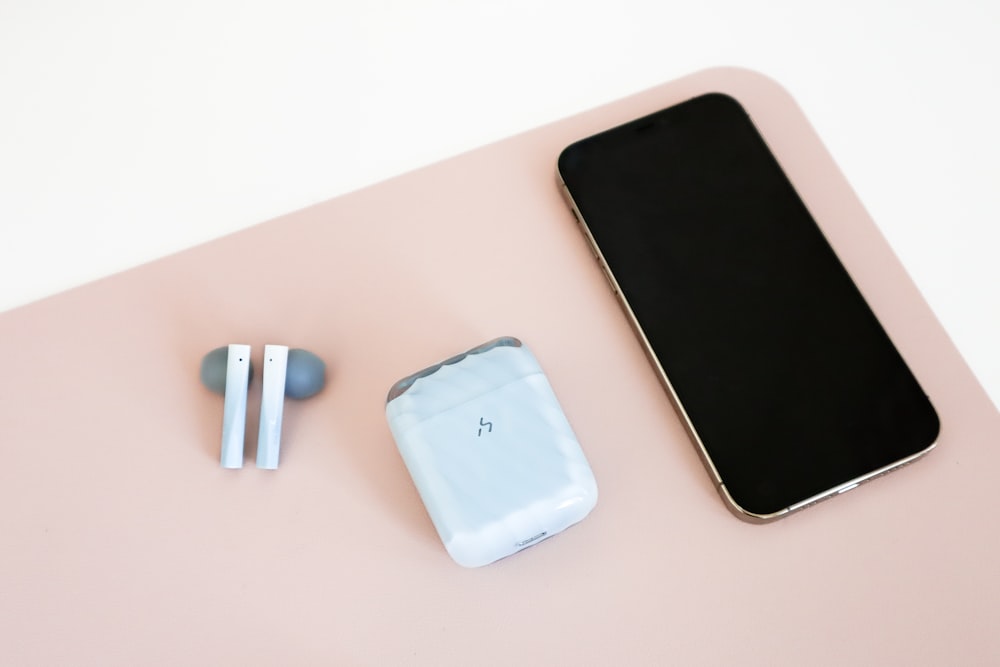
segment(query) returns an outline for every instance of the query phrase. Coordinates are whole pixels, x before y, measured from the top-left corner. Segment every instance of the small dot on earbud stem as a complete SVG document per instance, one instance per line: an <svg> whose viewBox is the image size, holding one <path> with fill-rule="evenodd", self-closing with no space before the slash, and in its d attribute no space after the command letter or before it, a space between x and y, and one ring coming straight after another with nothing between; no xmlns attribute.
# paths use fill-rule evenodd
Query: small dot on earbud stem
<svg viewBox="0 0 1000 667"><path fill-rule="evenodd" d="M203 357L200 369L200 377L202 384L214 393L225 394L229 347L225 346L212 350ZM253 364L250 363L248 383L253 374ZM244 358L238 358L241 363Z"/></svg>

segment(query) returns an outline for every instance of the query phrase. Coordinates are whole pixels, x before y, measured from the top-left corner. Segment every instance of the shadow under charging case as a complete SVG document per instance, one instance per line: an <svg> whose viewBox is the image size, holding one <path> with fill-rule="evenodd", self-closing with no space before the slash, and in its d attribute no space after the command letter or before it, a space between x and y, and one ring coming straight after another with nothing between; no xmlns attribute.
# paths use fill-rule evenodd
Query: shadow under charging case
<svg viewBox="0 0 1000 667"><path fill-rule="evenodd" d="M390 389L386 406L387 421L399 450L434 525L450 556L463 567L483 566L546 539L583 519L596 504L598 492L592 471L542 369L531 352L515 337L498 338L402 379Z"/></svg>

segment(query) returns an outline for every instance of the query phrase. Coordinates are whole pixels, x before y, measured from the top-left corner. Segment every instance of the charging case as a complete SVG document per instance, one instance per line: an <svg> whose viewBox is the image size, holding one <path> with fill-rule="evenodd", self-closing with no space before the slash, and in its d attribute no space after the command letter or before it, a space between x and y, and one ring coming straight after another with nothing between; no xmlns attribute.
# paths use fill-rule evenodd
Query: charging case
<svg viewBox="0 0 1000 667"><path fill-rule="evenodd" d="M391 387L386 404L387 421L399 450L434 525L450 556L463 567L476 567L488 564L550 537L583 519L597 503L597 487L592 471L542 369L531 352L515 337L498 338L403 379Z"/></svg>

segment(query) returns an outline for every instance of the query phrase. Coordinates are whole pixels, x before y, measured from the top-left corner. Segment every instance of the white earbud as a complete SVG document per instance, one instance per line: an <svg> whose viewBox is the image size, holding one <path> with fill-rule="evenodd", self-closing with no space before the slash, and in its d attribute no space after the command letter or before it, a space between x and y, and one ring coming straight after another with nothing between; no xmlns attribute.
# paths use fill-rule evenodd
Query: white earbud
<svg viewBox="0 0 1000 667"><path fill-rule="evenodd" d="M214 392L224 394L224 406L220 464L225 468L241 468L243 464L243 456L248 388L252 374L250 359L251 346L242 344L232 344L211 351L203 359L201 367L201 379L204 385Z"/></svg>
<svg viewBox="0 0 1000 667"><path fill-rule="evenodd" d="M266 345L264 353L263 383L256 464L258 468L273 469L278 468L284 399L286 396L298 399L310 397L318 393L325 385L325 364L317 355L302 349L293 349L280 345Z"/></svg>

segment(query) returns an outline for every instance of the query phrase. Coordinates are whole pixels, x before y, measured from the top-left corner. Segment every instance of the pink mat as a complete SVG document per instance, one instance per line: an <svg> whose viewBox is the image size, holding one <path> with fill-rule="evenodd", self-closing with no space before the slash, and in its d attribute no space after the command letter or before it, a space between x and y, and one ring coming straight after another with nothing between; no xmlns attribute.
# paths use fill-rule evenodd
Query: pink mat
<svg viewBox="0 0 1000 667"><path fill-rule="evenodd" d="M796 664L979 664L1000 661L999 416L793 101L770 80L739 70L710 70L1 315L0 340L9 357L0 380L0 636L0 664ZM943 425L938 449L913 465L773 525L746 525L725 510L555 186L555 156L575 139L710 90L728 91L744 103L938 409ZM385 392L399 377L501 334L521 337L540 359L592 465L602 495L591 517L559 536L489 567L469 571L454 564L441 546L393 443L383 415ZM261 379L255 377L249 409L247 467L234 472L218 466L222 400L199 385L198 365L205 351L232 342L251 343L257 365L265 342L306 347L329 362L331 382L319 397L286 406L280 470L269 472L252 467Z"/></svg>

